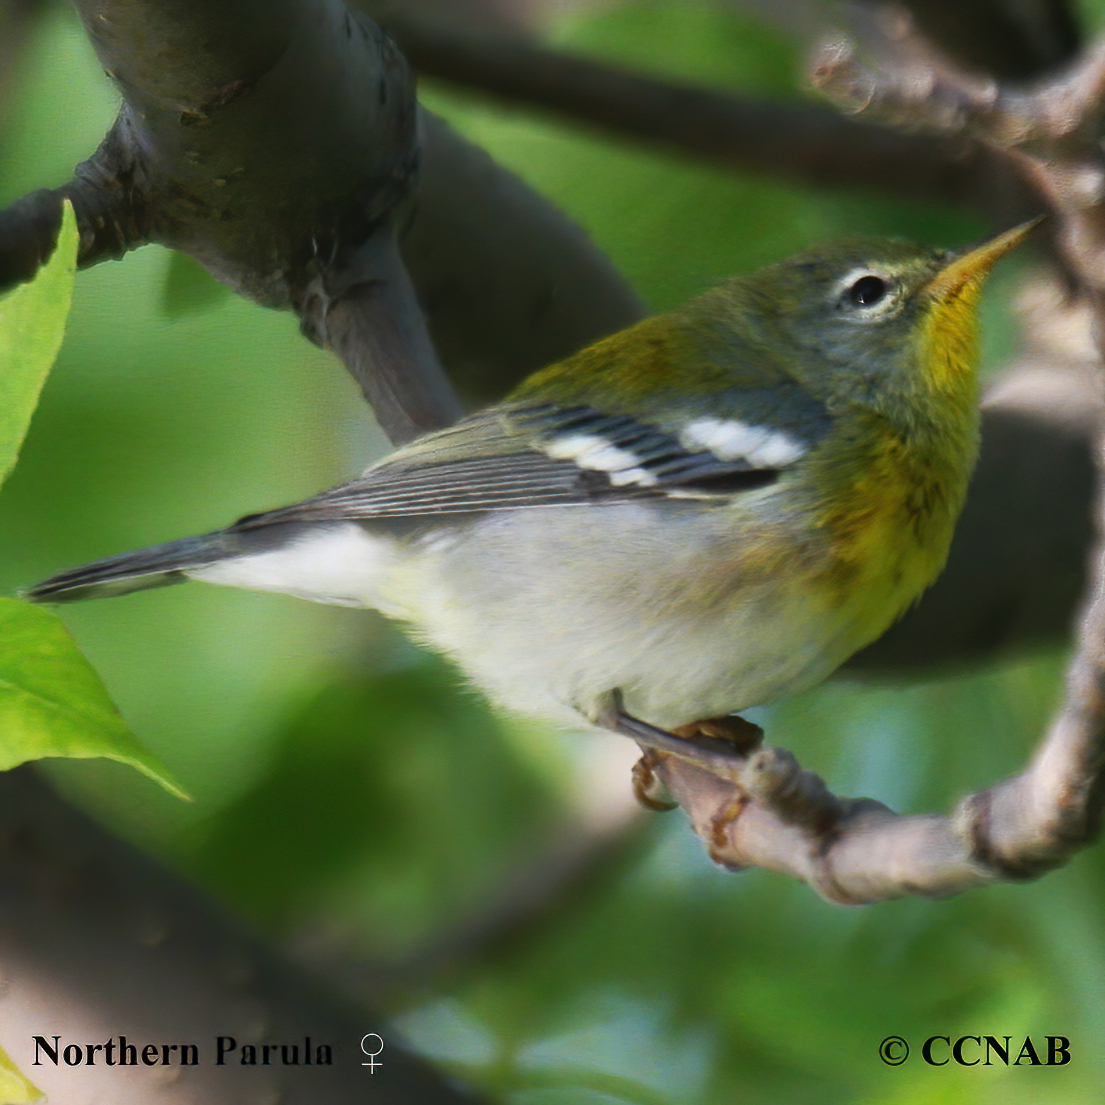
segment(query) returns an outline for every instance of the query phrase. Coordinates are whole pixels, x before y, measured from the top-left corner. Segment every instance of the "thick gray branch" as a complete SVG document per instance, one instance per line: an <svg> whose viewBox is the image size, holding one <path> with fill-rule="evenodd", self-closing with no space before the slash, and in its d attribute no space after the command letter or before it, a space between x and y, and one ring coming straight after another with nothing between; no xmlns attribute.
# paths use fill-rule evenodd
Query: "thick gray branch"
<svg viewBox="0 0 1105 1105"><path fill-rule="evenodd" d="M392 242L396 214L411 193L419 155L413 80L404 59L376 25L338 0L241 0L180 5L162 0L82 0L76 5L102 63L125 97L119 116L99 149L63 188L37 193L0 214L0 285L27 277L49 249L63 195L73 200L81 231L80 262L86 266L151 240L189 253L234 290L269 306L295 309L311 335L330 339L366 393L377 403L381 423L397 441L452 420L461 410L435 356L409 279ZM367 347L362 336L375 331L384 302L393 325L389 339Z"/></svg>
<svg viewBox="0 0 1105 1105"><path fill-rule="evenodd" d="M433 115L422 113L423 153L414 214L401 235L401 249L427 316L432 335L454 382L468 398L483 403L498 399L530 373L642 318L647 310L608 259L567 215Z"/></svg>

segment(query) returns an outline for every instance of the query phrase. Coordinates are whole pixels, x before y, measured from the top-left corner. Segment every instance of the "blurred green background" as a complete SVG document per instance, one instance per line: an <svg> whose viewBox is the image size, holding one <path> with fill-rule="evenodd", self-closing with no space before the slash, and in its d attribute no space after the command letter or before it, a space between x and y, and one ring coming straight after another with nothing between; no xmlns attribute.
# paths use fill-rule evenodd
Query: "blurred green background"
<svg viewBox="0 0 1105 1105"><path fill-rule="evenodd" d="M732 1102L1096 1102L1105 1072L1105 954L1101 849L1090 850L1041 883L992 888L940 903L911 900L855 910L831 905L773 873L726 874L709 864L680 814L641 815L617 845L522 924L499 924L527 895L535 855L549 859L587 816L629 787L625 767L602 737L555 734L495 717L447 669L373 615L194 585L65 608L63 616L135 730L197 798L186 807L134 772L107 762L56 763L50 773L76 802L209 888L279 940L356 955L374 968L388 1013L416 1046L512 1105L721 1105ZM223 525L239 515L293 501L355 472L385 447L354 386L331 358L300 339L294 319L233 299L188 260L152 247L80 275L68 335L18 467L0 497L0 592L94 557ZM581 221L650 304L660 309L715 281L839 232L896 233L953 246L987 230L951 211L728 174L582 133L426 84L423 99ZM771 741L793 749L839 793L874 795L903 811L939 810L1020 767L1057 699L1063 656L1051 655L902 688L836 683L762 713ZM634 3L559 18L548 30L554 43L636 66L782 97L800 95L800 60L785 39L724 4ZM66 179L110 124L116 99L71 11L58 5L39 24L19 66L0 129L0 203ZM877 1052L883 1037L982 1034L1070 1037L1073 1061L1063 1068L883 1066ZM1008 269L995 282L986 304L987 360L994 366L1015 346Z"/></svg>

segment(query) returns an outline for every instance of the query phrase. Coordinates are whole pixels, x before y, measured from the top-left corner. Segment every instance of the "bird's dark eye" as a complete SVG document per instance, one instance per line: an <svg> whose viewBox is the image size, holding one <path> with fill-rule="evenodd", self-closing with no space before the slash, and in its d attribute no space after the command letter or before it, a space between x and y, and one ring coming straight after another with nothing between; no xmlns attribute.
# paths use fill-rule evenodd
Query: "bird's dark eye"
<svg viewBox="0 0 1105 1105"><path fill-rule="evenodd" d="M847 290L846 295L849 301L857 307L874 305L884 298L888 291L888 286L885 280L873 274L867 274L856 280Z"/></svg>

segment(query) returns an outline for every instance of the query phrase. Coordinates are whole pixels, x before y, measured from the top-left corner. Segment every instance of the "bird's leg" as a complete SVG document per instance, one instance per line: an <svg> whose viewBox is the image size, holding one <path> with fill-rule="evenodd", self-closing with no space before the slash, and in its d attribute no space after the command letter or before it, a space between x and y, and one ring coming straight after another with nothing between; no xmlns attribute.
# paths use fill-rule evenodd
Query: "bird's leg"
<svg viewBox="0 0 1105 1105"><path fill-rule="evenodd" d="M711 730L702 727L724 719L713 719L709 722L694 723L680 729L689 733L687 737L656 727L624 712L622 691L615 689L608 694L602 706L593 716L594 722L602 727L632 738L640 745L660 753L666 753L710 767L722 769L739 767L743 757L742 750L729 734L721 732L721 726Z"/></svg>
<svg viewBox="0 0 1105 1105"><path fill-rule="evenodd" d="M624 711L622 691L615 689L606 698L601 709L593 716L596 723L635 740L642 749L642 756L633 770L633 792L639 803L646 808L660 810L673 808L672 804L661 797L662 789L653 769L667 754L717 770L727 775L740 768L747 756L761 746L763 730L735 715L705 719L667 731L633 717Z"/></svg>

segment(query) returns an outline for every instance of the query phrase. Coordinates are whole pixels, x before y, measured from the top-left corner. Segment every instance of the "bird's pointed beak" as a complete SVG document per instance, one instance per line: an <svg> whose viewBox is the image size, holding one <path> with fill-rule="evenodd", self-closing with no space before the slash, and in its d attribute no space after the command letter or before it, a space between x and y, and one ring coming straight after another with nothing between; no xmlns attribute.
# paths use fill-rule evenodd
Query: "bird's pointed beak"
<svg viewBox="0 0 1105 1105"><path fill-rule="evenodd" d="M1030 232L1048 216L1042 215L993 237L976 246L965 251L952 254L947 265L939 271L924 289L931 298L939 301L953 298L962 292L965 287L972 284L977 286L1000 258L1023 242Z"/></svg>

